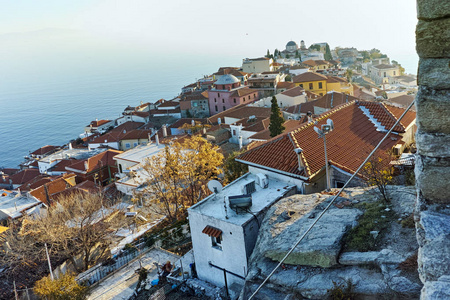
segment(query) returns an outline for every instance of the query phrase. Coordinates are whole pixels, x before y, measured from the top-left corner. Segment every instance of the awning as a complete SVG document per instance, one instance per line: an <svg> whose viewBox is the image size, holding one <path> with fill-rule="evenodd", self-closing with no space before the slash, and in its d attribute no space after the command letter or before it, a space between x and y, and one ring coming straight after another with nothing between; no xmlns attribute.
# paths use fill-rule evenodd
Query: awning
<svg viewBox="0 0 450 300"><path fill-rule="evenodd" d="M215 237L215 238L219 237L222 233L222 231L216 228L212 227L208 225L208 226L205 227L202 232L203 233L207 234L209 236Z"/></svg>

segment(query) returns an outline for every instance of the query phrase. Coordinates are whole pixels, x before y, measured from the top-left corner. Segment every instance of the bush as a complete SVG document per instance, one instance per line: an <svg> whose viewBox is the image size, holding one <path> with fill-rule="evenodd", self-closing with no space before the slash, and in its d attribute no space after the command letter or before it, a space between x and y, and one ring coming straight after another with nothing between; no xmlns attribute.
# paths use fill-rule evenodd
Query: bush
<svg viewBox="0 0 450 300"><path fill-rule="evenodd" d="M414 215L412 212L408 217L401 221L401 224L403 228L415 228Z"/></svg>
<svg viewBox="0 0 450 300"><path fill-rule="evenodd" d="M328 292L328 299L337 300L350 300L355 299L355 295L353 291L354 286L350 280L340 285L333 281L333 283L334 287L326 292Z"/></svg>
<svg viewBox="0 0 450 300"><path fill-rule="evenodd" d="M77 283L74 276L68 274L64 274L61 278L55 280L51 280L50 277L45 277L36 282L34 289L35 294L41 298L52 300L81 300L86 298L87 287L82 286Z"/></svg>
<svg viewBox="0 0 450 300"><path fill-rule="evenodd" d="M345 246L347 250L357 251L361 251L363 252L375 250L376 244L376 239L369 233L372 231L379 231L381 233L388 228L390 221L394 216L393 210L385 211L386 206L380 201L371 203L362 203L360 208L365 210L363 214L358 221L358 225L350 230L345 240Z"/></svg>

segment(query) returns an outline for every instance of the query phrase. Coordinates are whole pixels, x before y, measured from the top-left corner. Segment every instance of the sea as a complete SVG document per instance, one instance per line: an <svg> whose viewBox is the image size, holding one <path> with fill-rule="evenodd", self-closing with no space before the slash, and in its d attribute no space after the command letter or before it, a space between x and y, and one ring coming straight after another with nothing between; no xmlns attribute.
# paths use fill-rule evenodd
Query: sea
<svg viewBox="0 0 450 300"><path fill-rule="evenodd" d="M43 72L42 78L34 70L32 77L26 72L11 71L15 76L9 77L5 69L0 70L0 168L5 167L13 168L18 166L29 153L45 145L62 145L79 136L90 122L96 119L113 119L119 117L127 105L135 106L143 102L153 102L162 98L169 100L179 95L183 86L194 82L205 75L214 73L222 66L240 66L242 58L238 57L177 55L165 57L160 56L154 60L143 59L141 63L136 63L136 59L127 65L126 58L115 66L95 64L91 66L84 66L82 73L70 63L54 72ZM40 67L53 68L41 64Z"/></svg>
<svg viewBox="0 0 450 300"><path fill-rule="evenodd" d="M84 52L79 55L65 55L61 57L44 55L29 55L20 60L0 58L0 168L5 167L13 168L18 166L29 153L45 145L62 145L79 136L90 122L96 119L113 119L119 117L126 106L135 106L143 102L153 102L162 98L168 100L178 96L183 86L194 82L205 75L215 73L219 67L230 66L240 66L245 55L241 54L226 55L218 54L201 55L172 52L164 54L146 53L139 52L115 57L104 58L101 53L95 53L90 56ZM413 54L395 58L407 68L407 72L415 73L418 58Z"/></svg>

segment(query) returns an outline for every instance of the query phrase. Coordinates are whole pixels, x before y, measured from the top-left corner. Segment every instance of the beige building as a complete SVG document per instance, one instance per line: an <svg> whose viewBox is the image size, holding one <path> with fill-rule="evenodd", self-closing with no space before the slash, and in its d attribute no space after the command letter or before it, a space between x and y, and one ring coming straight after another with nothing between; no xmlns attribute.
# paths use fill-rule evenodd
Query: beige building
<svg viewBox="0 0 450 300"><path fill-rule="evenodd" d="M250 73L258 73L269 72L273 71L273 60L265 57L260 57L262 58L255 58L253 59L247 58L243 60L242 69L243 72Z"/></svg>
<svg viewBox="0 0 450 300"><path fill-rule="evenodd" d="M378 65L374 65L370 67L369 74L370 78L378 85L384 84L385 83L389 83L389 79L393 77L401 75L400 74L399 67L397 66L392 65L388 64L380 64Z"/></svg>

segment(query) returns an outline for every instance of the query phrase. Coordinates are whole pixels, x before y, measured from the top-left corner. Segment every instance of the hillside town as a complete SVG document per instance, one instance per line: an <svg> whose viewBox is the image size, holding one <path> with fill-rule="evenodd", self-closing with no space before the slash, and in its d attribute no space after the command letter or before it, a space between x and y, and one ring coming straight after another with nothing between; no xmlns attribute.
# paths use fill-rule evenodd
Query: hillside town
<svg viewBox="0 0 450 300"><path fill-rule="evenodd" d="M80 124L80 135L64 145L44 145L28 154L18 168L0 169L0 233L2 248L0 259L0 299L31 299L43 294L42 287L46 280L58 280L71 274L83 297L90 299L155 299L164 293L168 299L247 299L264 274L261 243L274 228L267 226L284 218L287 223L299 217L290 199L305 199L304 225L315 218L317 207L323 206L344 186L352 191L341 195L333 206L333 214L345 216L346 224L335 223L336 228L342 225L342 234L333 242L335 252L330 260L283 262L278 254L264 254L280 264L285 273L307 268L310 273L318 274L318 268L350 268L363 263L350 261L350 254L357 251L341 242L364 216L363 195L383 204L383 217L402 224L411 219L412 211L395 214L395 186L406 190L414 185L416 114L414 106L408 110L418 91L416 75L405 74L402 65L377 49L332 48L326 43L314 43L309 46L303 40L287 42L283 49L267 50L265 57L243 58L241 64L233 67L225 66L181 88L180 93L171 99L136 100L125 107L119 119L94 119L88 124ZM403 285L390 282L394 270L373 273L385 287L371 290L353 279L354 293L374 296L401 293L415 300L422 287L416 271L402 277ZM390 269L390 263L380 260L381 245L388 228L375 226L366 237L375 243L362 253L377 254L379 264ZM301 291L302 297L319 300L342 287L337 278L315 294L303 287L292 283L291 290ZM404 248L396 266L401 265L418 249ZM265 296L272 299L282 299L274 286ZM377 201L388 200L382 189L391 188L391 204ZM376 149L368 164L364 160ZM318 258L323 251L317 248L315 254ZM170 298L171 292L181 298ZM380 173L383 182L376 181ZM265 262L269 268L276 265Z"/></svg>

